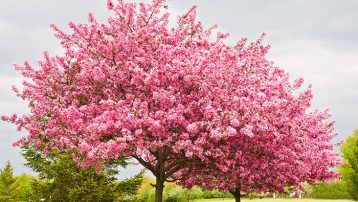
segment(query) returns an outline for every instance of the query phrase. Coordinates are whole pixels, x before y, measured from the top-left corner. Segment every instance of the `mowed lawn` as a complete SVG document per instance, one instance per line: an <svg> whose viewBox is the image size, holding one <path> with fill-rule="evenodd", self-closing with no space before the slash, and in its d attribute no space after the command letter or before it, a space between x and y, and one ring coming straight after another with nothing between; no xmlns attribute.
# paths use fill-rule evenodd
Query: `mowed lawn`
<svg viewBox="0 0 358 202"><path fill-rule="evenodd" d="M335 199L337 200L323 199L252 199L254 200L247 199L243 199L240 201L245 202L353 202L353 200ZM204 199L196 200L193 202L234 202L234 199L224 199L218 198L220 199Z"/></svg>

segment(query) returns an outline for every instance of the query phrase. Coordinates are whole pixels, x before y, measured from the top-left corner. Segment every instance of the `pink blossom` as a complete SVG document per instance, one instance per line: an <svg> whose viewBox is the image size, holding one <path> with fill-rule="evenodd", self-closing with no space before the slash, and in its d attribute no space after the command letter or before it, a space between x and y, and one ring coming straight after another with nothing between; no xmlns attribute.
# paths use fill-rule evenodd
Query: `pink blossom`
<svg viewBox="0 0 358 202"><path fill-rule="evenodd" d="M240 121L236 119L234 119L230 121L230 124L234 127L239 127L240 125Z"/></svg>
<svg viewBox="0 0 358 202"><path fill-rule="evenodd" d="M34 144L34 146L38 148L39 147L40 147L42 143L41 140L36 140Z"/></svg>
<svg viewBox="0 0 358 202"><path fill-rule="evenodd" d="M196 134L198 131L199 130L197 124L196 123L192 123L188 125L186 129L187 129L188 132L192 134Z"/></svg>

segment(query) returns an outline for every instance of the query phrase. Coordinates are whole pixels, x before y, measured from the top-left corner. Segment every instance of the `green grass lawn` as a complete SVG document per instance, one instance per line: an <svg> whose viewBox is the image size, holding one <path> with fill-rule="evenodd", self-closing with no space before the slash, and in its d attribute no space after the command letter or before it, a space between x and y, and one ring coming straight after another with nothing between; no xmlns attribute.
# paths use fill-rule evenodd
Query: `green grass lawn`
<svg viewBox="0 0 358 202"><path fill-rule="evenodd" d="M323 199L255 199L251 200L247 199L243 199L240 201L245 202L354 202L351 200L347 200L339 199L335 200ZM232 199L202 199L198 200L193 201L195 202L234 202L234 200Z"/></svg>

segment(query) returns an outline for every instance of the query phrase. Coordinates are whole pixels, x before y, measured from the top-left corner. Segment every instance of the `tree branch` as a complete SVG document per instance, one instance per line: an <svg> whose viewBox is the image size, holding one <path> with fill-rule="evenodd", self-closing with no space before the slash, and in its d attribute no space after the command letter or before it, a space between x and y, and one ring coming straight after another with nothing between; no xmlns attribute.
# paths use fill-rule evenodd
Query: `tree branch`
<svg viewBox="0 0 358 202"><path fill-rule="evenodd" d="M152 165L141 158L135 155L132 155L132 157L139 161L144 167L148 169L154 174L155 172L155 170L153 166Z"/></svg>

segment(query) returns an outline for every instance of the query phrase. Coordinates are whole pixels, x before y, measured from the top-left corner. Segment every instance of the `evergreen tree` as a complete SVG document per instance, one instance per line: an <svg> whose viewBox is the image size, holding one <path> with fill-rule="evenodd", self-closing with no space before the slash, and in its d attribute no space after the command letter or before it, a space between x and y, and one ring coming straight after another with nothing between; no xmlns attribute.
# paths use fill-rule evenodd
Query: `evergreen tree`
<svg viewBox="0 0 358 202"><path fill-rule="evenodd" d="M117 200L120 201L134 201L139 189L143 183L143 173L139 173L133 177L119 182L116 189L119 194Z"/></svg>
<svg viewBox="0 0 358 202"><path fill-rule="evenodd" d="M126 159L120 159L112 162L103 167L102 173L98 173L96 167L90 167L86 169L82 169L73 161L71 152L63 153L58 153L53 150L49 151L48 155L43 155L42 148L37 148L35 146L24 148L22 154L27 161L25 165L29 167L34 171L38 173L38 178L31 181L33 189L30 199L37 201L41 199L45 199L45 201L57 201L62 202L74 201L78 202L85 201L99 201L108 202L115 201L119 198L126 198L120 190L119 184L114 176L119 173L116 168L119 166L126 166L127 164ZM135 194L142 181L138 180L139 186L128 186L127 188L131 190ZM125 195L129 193L128 191L124 191Z"/></svg>
<svg viewBox="0 0 358 202"><path fill-rule="evenodd" d="M18 191L17 187L15 183L16 180L14 176L13 175L13 169L9 161L8 161L4 169L0 169L0 201L7 202L13 201L17 201L17 196L16 192Z"/></svg>

